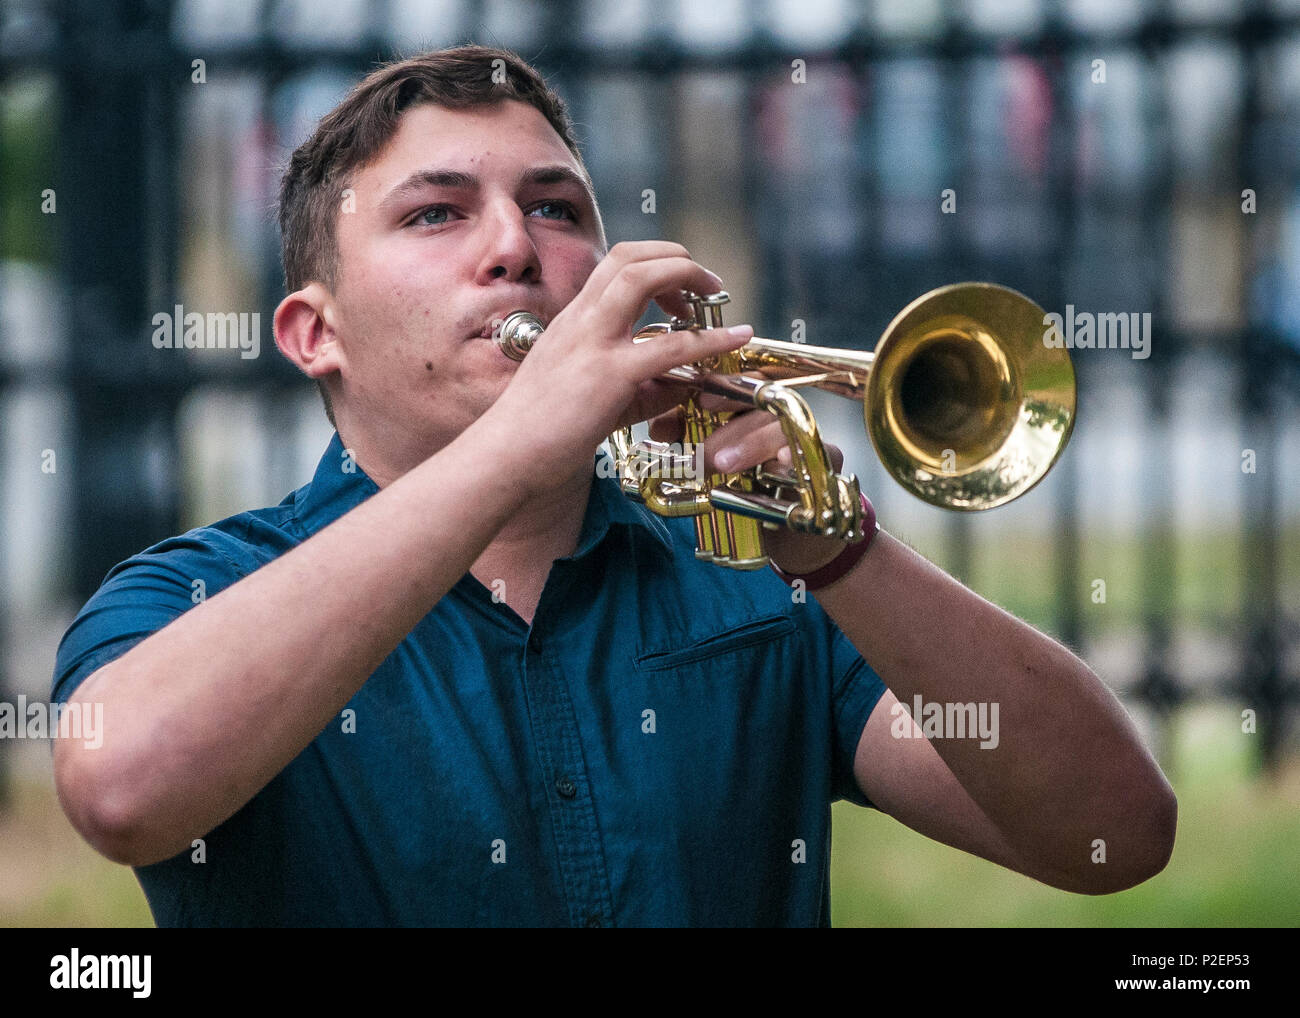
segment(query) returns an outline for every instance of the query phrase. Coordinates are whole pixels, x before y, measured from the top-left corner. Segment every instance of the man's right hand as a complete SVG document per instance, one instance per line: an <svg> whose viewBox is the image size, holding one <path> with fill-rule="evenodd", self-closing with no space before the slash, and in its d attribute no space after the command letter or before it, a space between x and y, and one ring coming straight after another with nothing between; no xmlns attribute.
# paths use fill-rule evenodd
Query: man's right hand
<svg viewBox="0 0 1300 1018"><path fill-rule="evenodd" d="M686 313L678 290L715 291L720 282L673 243L619 244L596 268L577 297L551 322L545 338L523 362L497 402L457 439L310 538L182 615L88 677L70 699L103 704L104 745L91 751L72 740L58 740L53 753L59 797L74 826L100 851L116 861L140 867L169 858L234 814L310 743L424 615L464 574L531 493L562 485L590 465L597 444L630 414L645 420L681 397L653 379L670 368L744 344L749 330L674 333L633 345L631 331L652 297L671 313ZM527 455L527 470L502 469L502 457Z"/></svg>
<svg viewBox="0 0 1300 1018"><path fill-rule="evenodd" d="M684 401L688 389L657 380L672 368L741 347L754 335L750 326L664 333L640 344L630 341L636 324L652 299L671 315L686 316L690 310L681 296L682 289L708 294L722 289L722 280L695 262L682 245L661 241L617 243L593 271L580 292L547 326L545 336L531 349L498 401L485 415L530 438L526 482L536 494L564 482L577 471L589 467L593 451L613 430L652 418Z"/></svg>

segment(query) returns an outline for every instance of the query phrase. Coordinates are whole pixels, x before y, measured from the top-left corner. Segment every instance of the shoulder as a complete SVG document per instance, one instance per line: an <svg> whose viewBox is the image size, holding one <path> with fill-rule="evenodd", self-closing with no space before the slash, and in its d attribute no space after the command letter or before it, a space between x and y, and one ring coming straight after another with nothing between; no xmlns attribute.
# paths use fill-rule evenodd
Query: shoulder
<svg viewBox="0 0 1300 1018"><path fill-rule="evenodd" d="M143 550L114 566L105 576L104 587L126 572L143 567L165 567L169 565L200 565L215 576L229 575L231 579L241 578L294 547L305 538L294 512L296 492L276 506L243 512L165 539Z"/></svg>
<svg viewBox="0 0 1300 1018"><path fill-rule="evenodd" d="M63 635L56 654L53 694L56 699L68 696L84 678L187 611L294 547L304 539L294 513L296 491L279 505L238 514L160 541L113 566L91 598L84 604Z"/></svg>

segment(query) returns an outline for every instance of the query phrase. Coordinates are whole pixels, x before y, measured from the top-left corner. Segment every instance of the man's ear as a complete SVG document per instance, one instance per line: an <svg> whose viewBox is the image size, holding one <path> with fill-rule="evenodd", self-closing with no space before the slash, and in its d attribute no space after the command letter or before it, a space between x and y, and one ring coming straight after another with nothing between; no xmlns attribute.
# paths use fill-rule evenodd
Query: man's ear
<svg viewBox="0 0 1300 1018"><path fill-rule="evenodd" d="M280 352L309 377L319 380L344 369L345 355L335 328L337 314L330 291L319 282L312 282L282 299L273 318L275 339Z"/></svg>

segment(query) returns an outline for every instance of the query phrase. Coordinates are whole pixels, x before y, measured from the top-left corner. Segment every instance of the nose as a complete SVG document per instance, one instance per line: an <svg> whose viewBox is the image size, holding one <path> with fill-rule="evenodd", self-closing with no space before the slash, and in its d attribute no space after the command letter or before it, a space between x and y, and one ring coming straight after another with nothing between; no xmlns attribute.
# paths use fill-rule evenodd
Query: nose
<svg viewBox="0 0 1300 1018"><path fill-rule="evenodd" d="M528 229L523 211L512 200L502 200L493 204L482 220L483 248L476 275L476 281L485 285L494 281L523 282L535 283L540 280L541 268L540 257Z"/></svg>

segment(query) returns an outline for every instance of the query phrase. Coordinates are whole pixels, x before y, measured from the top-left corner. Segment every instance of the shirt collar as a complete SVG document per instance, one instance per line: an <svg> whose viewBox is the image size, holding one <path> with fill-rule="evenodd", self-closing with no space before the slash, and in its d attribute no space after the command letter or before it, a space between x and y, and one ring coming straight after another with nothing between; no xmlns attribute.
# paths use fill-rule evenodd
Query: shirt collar
<svg viewBox="0 0 1300 1018"><path fill-rule="evenodd" d="M655 541L668 553L672 553L673 543L672 536L663 519L623 494L611 457L602 451L596 454L592 483L585 516L576 549L572 557L576 558L585 554L601 540L612 525L620 525Z"/></svg>
<svg viewBox="0 0 1300 1018"><path fill-rule="evenodd" d="M311 482L294 492L295 514L307 536L311 536L351 510L380 490L355 460L351 452L343 446L340 436L335 432L329 445L320 460Z"/></svg>
<svg viewBox="0 0 1300 1018"><path fill-rule="evenodd" d="M344 447L336 431L310 482L294 493L295 514L307 536L311 536L377 493L379 488ZM601 542L612 526L619 525L656 542L667 552L672 552L672 536L664 521L644 507L623 495L609 455L598 451L593 466L593 477L583 522L573 558L581 557Z"/></svg>

